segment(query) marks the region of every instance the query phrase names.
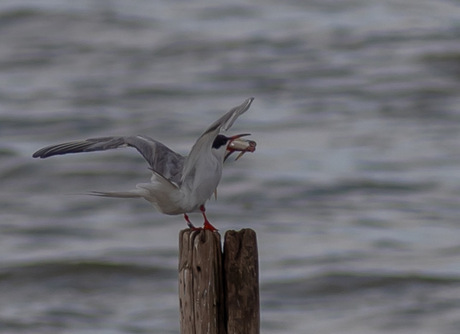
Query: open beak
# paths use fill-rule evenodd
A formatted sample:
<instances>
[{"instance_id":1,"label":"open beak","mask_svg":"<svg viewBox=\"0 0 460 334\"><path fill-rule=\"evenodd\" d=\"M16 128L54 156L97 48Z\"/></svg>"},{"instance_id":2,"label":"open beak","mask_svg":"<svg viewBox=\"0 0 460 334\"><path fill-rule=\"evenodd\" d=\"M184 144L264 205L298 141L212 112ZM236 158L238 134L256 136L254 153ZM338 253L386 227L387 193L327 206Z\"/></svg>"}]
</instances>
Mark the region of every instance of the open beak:
<instances>
[{"instance_id":1,"label":"open beak","mask_svg":"<svg viewBox=\"0 0 460 334\"><path fill-rule=\"evenodd\" d=\"M242 137L250 135L251 134L241 134L230 137L229 143L227 146L227 152L224 161L233 153L238 151L239 152L240 152L236 159L234 160L238 160L244 153L249 152L254 152L256 147L256 141L241 139L241 137Z\"/></svg>"}]
</instances>

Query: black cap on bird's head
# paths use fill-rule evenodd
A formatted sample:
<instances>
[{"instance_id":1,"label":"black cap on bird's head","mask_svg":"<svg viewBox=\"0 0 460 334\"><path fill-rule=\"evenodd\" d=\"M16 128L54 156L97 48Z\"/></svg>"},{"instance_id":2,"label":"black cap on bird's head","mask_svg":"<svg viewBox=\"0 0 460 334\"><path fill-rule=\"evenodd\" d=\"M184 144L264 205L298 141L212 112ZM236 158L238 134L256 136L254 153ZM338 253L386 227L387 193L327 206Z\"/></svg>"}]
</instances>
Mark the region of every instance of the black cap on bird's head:
<instances>
[{"instance_id":1,"label":"black cap on bird's head","mask_svg":"<svg viewBox=\"0 0 460 334\"><path fill-rule=\"evenodd\" d=\"M219 134L220 135L217 135L212 145L212 148L217 149L221 148L224 144L225 146L229 140L229 138L223 135Z\"/></svg>"}]
</instances>

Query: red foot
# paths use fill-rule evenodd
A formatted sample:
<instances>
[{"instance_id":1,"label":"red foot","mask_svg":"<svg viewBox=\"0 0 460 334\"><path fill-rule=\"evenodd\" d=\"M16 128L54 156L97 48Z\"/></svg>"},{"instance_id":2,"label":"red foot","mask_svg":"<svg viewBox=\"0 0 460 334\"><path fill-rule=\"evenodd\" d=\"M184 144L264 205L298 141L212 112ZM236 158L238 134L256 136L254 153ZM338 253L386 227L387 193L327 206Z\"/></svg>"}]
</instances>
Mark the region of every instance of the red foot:
<instances>
[{"instance_id":1,"label":"red foot","mask_svg":"<svg viewBox=\"0 0 460 334\"><path fill-rule=\"evenodd\" d=\"M206 217L205 210L204 206L203 205L199 208L202 213L204 220L203 227L195 227L191 222L187 214L184 213L184 218L186 221L189 228L194 231L199 230L209 230L213 232L217 232L219 230L213 226Z\"/></svg>"},{"instance_id":2,"label":"red foot","mask_svg":"<svg viewBox=\"0 0 460 334\"><path fill-rule=\"evenodd\" d=\"M213 226L209 221L206 216L205 212L205 208L204 205L201 205L200 208L200 212L201 210L204 219L203 228L203 229L213 231L211 232L216 232L219 230Z\"/></svg>"},{"instance_id":3,"label":"red foot","mask_svg":"<svg viewBox=\"0 0 460 334\"><path fill-rule=\"evenodd\" d=\"M203 225L203 229L205 230L209 230L213 232L217 232L219 230L217 229L207 220L206 219Z\"/></svg>"}]
</instances>

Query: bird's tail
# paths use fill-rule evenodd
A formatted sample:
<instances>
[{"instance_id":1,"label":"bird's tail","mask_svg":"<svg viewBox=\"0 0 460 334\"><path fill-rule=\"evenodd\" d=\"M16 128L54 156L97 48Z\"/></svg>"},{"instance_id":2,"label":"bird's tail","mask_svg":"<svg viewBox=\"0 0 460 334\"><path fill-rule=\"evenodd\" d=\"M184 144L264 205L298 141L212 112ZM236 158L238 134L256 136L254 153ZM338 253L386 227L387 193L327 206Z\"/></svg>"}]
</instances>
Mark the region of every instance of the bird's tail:
<instances>
[{"instance_id":1,"label":"bird's tail","mask_svg":"<svg viewBox=\"0 0 460 334\"><path fill-rule=\"evenodd\" d=\"M103 197L122 198L136 198L143 197L138 191L134 190L130 191L116 192L107 192L93 191L88 194L90 195Z\"/></svg>"}]
</instances>

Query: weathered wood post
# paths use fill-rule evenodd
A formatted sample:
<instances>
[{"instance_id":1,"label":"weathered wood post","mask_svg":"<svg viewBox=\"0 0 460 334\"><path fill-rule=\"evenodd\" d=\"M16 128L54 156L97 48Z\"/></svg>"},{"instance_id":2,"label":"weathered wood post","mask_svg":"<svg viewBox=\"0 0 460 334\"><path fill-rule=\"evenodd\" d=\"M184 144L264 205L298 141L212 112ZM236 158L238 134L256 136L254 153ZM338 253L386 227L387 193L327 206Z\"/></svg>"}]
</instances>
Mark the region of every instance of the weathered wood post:
<instances>
[{"instance_id":1,"label":"weathered wood post","mask_svg":"<svg viewBox=\"0 0 460 334\"><path fill-rule=\"evenodd\" d=\"M199 334L203 333L214 334L226 334L224 315L225 317L222 275L222 262L220 234L205 230L193 231L189 229L180 231L180 238L179 251L180 255L179 262L179 294L181 317L181 334Z\"/></svg>"},{"instance_id":2,"label":"weathered wood post","mask_svg":"<svg viewBox=\"0 0 460 334\"><path fill-rule=\"evenodd\" d=\"M224 247L224 253L222 254L220 234L206 230L193 231L188 229L180 231L179 248L179 289L181 334L259 334L260 327L258 274L258 256L256 236L255 231L248 229L244 229L238 232L234 231L228 231L225 236Z\"/></svg>"},{"instance_id":3,"label":"weathered wood post","mask_svg":"<svg viewBox=\"0 0 460 334\"><path fill-rule=\"evenodd\" d=\"M227 314L227 334L258 334L260 330L259 282L258 273L258 254L256 234L252 229L244 229L238 232L234 231L229 231L225 234L224 249L224 273L225 295Z\"/></svg>"}]
</instances>

